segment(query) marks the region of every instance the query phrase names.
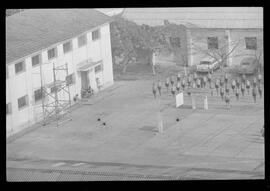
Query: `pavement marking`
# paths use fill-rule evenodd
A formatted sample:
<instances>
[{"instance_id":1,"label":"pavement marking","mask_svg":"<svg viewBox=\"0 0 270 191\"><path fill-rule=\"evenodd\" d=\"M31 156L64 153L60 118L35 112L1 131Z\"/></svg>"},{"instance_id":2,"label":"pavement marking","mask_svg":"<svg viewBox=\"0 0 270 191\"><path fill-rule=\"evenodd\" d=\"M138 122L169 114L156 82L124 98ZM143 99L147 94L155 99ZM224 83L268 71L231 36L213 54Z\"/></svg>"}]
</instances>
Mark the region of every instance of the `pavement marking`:
<instances>
[{"instance_id":1,"label":"pavement marking","mask_svg":"<svg viewBox=\"0 0 270 191\"><path fill-rule=\"evenodd\" d=\"M66 164L65 162L58 162L60 163L56 163L51 166L53 167L57 167L62 166Z\"/></svg>"}]
</instances>

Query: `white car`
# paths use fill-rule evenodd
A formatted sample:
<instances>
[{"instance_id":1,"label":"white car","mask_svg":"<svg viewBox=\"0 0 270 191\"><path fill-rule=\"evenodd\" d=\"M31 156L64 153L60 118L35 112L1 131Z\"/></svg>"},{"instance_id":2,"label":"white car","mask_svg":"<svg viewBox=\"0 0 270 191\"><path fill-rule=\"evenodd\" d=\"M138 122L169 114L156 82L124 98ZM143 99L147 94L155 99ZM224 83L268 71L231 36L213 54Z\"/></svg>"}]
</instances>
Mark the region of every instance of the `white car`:
<instances>
[{"instance_id":1,"label":"white car","mask_svg":"<svg viewBox=\"0 0 270 191\"><path fill-rule=\"evenodd\" d=\"M209 72L213 73L214 70L220 67L219 66L220 61L215 61L203 60L205 61L201 61L197 66L197 72Z\"/></svg>"}]
</instances>

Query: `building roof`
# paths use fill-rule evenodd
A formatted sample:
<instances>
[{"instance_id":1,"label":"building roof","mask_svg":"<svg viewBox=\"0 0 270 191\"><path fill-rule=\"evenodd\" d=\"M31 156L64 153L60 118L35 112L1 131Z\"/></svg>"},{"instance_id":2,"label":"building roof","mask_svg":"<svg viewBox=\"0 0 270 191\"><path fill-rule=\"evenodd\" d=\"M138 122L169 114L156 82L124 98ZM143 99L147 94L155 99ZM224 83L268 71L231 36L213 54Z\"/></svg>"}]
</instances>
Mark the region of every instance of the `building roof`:
<instances>
[{"instance_id":1,"label":"building roof","mask_svg":"<svg viewBox=\"0 0 270 191\"><path fill-rule=\"evenodd\" d=\"M190 28L235 28L239 29L256 28L263 28L263 8L259 7L198 7L194 8L126 8L122 16L139 24L147 24L153 26L158 25L162 25L164 20L178 24L183 24Z\"/></svg>"},{"instance_id":2,"label":"building roof","mask_svg":"<svg viewBox=\"0 0 270 191\"><path fill-rule=\"evenodd\" d=\"M125 8L104 8L100 9L95 9L109 16L119 15L119 14L123 13L124 9Z\"/></svg>"},{"instance_id":3,"label":"building roof","mask_svg":"<svg viewBox=\"0 0 270 191\"><path fill-rule=\"evenodd\" d=\"M93 9L29 9L14 15L6 17L6 62L9 63L11 62L48 47L54 44L74 37L95 27L111 21L113 20L106 15L100 12Z\"/></svg>"}]
</instances>

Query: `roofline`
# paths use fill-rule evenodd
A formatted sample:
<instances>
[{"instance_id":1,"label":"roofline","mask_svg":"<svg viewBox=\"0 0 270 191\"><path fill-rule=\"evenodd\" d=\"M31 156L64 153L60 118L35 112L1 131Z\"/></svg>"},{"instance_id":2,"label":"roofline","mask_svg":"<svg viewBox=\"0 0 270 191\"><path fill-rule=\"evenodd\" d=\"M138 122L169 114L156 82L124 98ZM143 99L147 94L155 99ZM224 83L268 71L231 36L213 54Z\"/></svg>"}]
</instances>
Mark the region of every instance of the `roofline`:
<instances>
[{"instance_id":1,"label":"roofline","mask_svg":"<svg viewBox=\"0 0 270 191\"><path fill-rule=\"evenodd\" d=\"M108 21L100 25L98 25L88 30L78 34L78 35L71 37L61 41L55 43L47 47L40 49L39 50L32 53L26 55L22 57L15 60L10 61L6 63L6 65L10 65L14 64L18 62L20 62L20 60L24 60L28 57L31 57L39 53L40 52L42 52L46 50L54 47L60 45L58 44L62 44L77 37L87 33L100 27L102 27L106 25L111 23L113 21L110 17L110 21Z\"/></svg>"}]
</instances>

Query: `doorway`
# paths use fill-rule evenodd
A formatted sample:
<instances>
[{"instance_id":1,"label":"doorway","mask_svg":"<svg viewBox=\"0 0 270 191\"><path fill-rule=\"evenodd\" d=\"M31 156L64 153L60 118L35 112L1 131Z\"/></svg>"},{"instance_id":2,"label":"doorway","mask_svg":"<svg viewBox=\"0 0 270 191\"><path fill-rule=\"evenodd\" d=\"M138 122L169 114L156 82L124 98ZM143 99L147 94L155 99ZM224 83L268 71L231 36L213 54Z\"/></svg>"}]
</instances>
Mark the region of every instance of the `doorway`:
<instances>
[{"instance_id":1,"label":"doorway","mask_svg":"<svg viewBox=\"0 0 270 191\"><path fill-rule=\"evenodd\" d=\"M81 83L82 89L87 89L89 86L89 80L88 71L81 71Z\"/></svg>"}]
</instances>

